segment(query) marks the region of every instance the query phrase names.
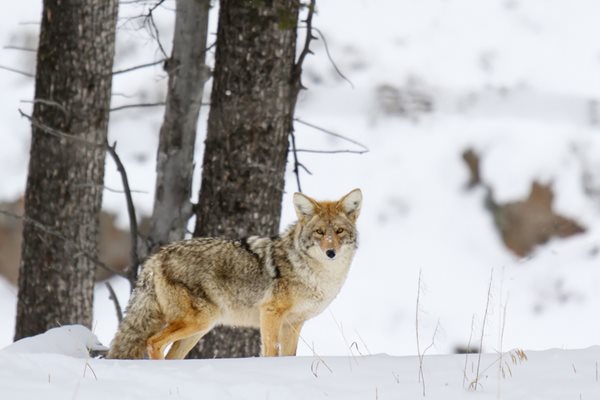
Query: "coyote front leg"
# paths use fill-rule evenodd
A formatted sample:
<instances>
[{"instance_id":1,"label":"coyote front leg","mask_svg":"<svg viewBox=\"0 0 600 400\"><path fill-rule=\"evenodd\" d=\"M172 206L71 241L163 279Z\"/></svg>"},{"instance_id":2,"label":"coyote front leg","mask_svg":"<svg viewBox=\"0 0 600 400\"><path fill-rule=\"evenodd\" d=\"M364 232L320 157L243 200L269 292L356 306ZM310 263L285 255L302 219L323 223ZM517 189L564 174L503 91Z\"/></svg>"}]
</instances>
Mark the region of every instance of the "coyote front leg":
<instances>
[{"instance_id":1,"label":"coyote front leg","mask_svg":"<svg viewBox=\"0 0 600 400\"><path fill-rule=\"evenodd\" d=\"M290 322L286 320L282 325L279 336L281 345L280 348L280 356L296 356L297 347L301 329L303 325L303 322Z\"/></svg>"},{"instance_id":2,"label":"coyote front leg","mask_svg":"<svg viewBox=\"0 0 600 400\"><path fill-rule=\"evenodd\" d=\"M261 356L278 356L280 348L280 332L283 321L285 310L281 308L268 305L262 307L260 313L261 352Z\"/></svg>"}]
</instances>

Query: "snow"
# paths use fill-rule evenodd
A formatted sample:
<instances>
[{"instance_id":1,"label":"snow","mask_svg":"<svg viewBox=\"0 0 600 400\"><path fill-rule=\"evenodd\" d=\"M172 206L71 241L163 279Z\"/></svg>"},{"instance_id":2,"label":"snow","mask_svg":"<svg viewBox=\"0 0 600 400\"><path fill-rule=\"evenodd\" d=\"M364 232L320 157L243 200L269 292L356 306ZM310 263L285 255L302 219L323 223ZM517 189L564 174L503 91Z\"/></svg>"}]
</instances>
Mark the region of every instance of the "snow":
<instances>
[{"instance_id":1,"label":"snow","mask_svg":"<svg viewBox=\"0 0 600 400\"><path fill-rule=\"evenodd\" d=\"M492 365L500 349L524 348L530 360L512 368L513 378L497 379L497 365L490 367L479 397L525 398L590 398L598 394L595 364L600 357L599 343L600 275L600 195L600 47L599 2L592 0L562 2L555 0L421 0L366 0L360 1L320 0L314 23L325 35L331 56L352 85L337 75L321 40L314 43L315 55L307 58L304 79L309 90L302 93L296 117L364 143L371 151L363 155L298 153L313 175L301 174L303 192L317 198L336 198L359 186L365 199L359 220L360 246L345 286L327 311L304 326L298 358L281 360L221 360L163 363L86 360L98 376L98 382L78 358L2 352L1 382L34 382L28 390L43 389L59 396L97 397L121 393L123 397L196 396L201 392L209 398L316 398L326 396L342 398L394 398L420 395L416 351L415 322L418 318L420 342L426 346L435 338L424 363L428 397L453 399L468 396L462 385L464 356L446 355L481 334L487 301L490 305L485 323L483 366ZM481 154L481 176L493 189L497 202L517 201L528 195L532 180L553 184L555 210L587 227L585 234L539 246L530 257L519 259L505 248L484 203L483 189L465 190L469 174L460 156L469 147ZM0 120L4 121L0 134L0 199L12 199L24 191L30 127L15 110L29 111L33 88L33 80L0 70ZM119 111L111 116L110 132L131 179L138 214L151 212L154 186L155 150L163 109ZM162 58L146 31L124 16L139 13L140 5L123 6L115 70ZM166 76L159 66L115 78L113 105L155 101L165 94ZM424 92L431 98L434 110L405 117L383 113L376 92L381 84ZM1 17L0 34L6 44L24 45L22 33L35 37L37 25L18 25L19 21L37 21L41 5L20 2ZM96 285L93 331L104 345L109 343L117 327L114 307L103 284ZM0 279L0 347L11 344L17 291ZM305 149L357 149L353 145L296 123L297 147ZM32 56L4 48L1 64L33 71ZM121 225L127 222L123 194L105 191L103 208L118 213ZM298 188L289 168L283 205L282 227L295 219L290 195ZM172 2L156 14L165 47L169 53ZM202 108L196 151L197 165L201 165L207 110ZM110 159L107 163L106 186L120 189L120 178ZM110 280L125 305L129 287L123 279ZM311 373L316 353L334 370L333 374L320 364L318 378ZM195 171L195 194L199 185L200 171Z\"/></svg>"},{"instance_id":2,"label":"snow","mask_svg":"<svg viewBox=\"0 0 600 400\"><path fill-rule=\"evenodd\" d=\"M69 398L102 399L108 398L119 399L143 398L148 399L180 398L243 399L370 399L422 398L424 389L426 398L451 400L476 397L482 399L534 399L597 398L600 393L598 374L599 346L581 350L549 350L541 352L527 352L523 359L515 351L504 353L501 360L497 354L484 354L479 362L477 355L424 356L421 365L418 357L401 357L382 354L340 357L325 357L318 355L298 357L168 361L118 361L91 358L81 351L81 345L94 342L94 335L83 326L65 326L15 343L0 351L0 397L18 399L44 398L49 400ZM468 388L475 378L478 364L480 373L476 393ZM424 385L418 380L420 364L423 369Z\"/></svg>"},{"instance_id":3,"label":"snow","mask_svg":"<svg viewBox=\"0 0 600 400\"><path fill-rule=\"evenodd\" d=\"M97 351L102 350L107 350L107 347L102 345L91 331L82 325L71 325L63 327L50 329L43 334L21 339L2 350L7 353L22 354L37 354L41 353L58 354L76 358L88 358L91 350Z\"/></svg>"},{"instance_id":4,"label":"snow","mask_svg":"<svg viewBox=\"0 0 600 400\"><path fill-rule=\"evenodd\" d=\"M3 316L3 320L2 329L0 329L0 346L3 346L12 342L14 335L17 289L7 282L4 278L0 277L0 315Z\"/></svg>"}]
</instances>

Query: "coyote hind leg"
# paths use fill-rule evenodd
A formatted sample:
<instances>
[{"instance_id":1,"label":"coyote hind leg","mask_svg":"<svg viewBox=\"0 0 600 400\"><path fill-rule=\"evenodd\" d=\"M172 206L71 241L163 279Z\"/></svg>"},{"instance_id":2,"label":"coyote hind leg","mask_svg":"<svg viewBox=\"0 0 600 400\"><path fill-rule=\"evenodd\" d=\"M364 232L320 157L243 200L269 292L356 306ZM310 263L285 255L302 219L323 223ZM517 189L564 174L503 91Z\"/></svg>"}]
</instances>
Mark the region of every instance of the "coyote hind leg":
<instances>
[{"instance_id":1,"label":"coyote hind leg","mask_svg":"<svg viewBox=\"0 0 600 400\"><path fill-rule=\"evenodd\" d=\"M166 355L166 359L184 359L186 356L193 348L198 342L208 331L208 330L202 332L186 338L176 341L172 346Z\"/></svg>"},{"instance_id":2,"label":"coyote hind leg","mask_svg":"<svg viewBox=\"0 0 600 400\"><path fill-rule=\"evenodd\" d=\"M164 359L164 352L166 347L173 342L176 347L171 357L179 356L183 353L184 347L188 347L192 341L198 337L198 340L215 325L214 316L210 314L208 315L198 315L194 318L188 318L169 322L166 327L148 339L147 344L147 351L150 359ZM184 357L194 344L183 354ZM187 340L183 343L177 344L181 340Z\"/></svg>"}]
</instances>

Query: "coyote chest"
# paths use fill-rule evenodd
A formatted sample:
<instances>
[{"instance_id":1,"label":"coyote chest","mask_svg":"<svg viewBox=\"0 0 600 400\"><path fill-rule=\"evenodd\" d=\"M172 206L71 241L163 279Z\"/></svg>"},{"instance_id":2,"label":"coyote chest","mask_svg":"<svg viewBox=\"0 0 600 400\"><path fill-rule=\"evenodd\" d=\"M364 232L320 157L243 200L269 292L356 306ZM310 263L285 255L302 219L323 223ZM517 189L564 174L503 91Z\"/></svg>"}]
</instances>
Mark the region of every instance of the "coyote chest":
<instances>
[{"instance_id":1,"label":"coyote chest","mask_svg":"<svg viewBox=\"0 0 600 400\"><path fill-rule=\"evenodd\" d=\"M311 318L319 314L330 304L340 291L349 271L351 257L345 257L330 262L312 265L308 268L298 271L298 276L299 280L295 289L295 296L296 301L290 312L291 315L307 319Z\"/></svg>"}]
</instances>

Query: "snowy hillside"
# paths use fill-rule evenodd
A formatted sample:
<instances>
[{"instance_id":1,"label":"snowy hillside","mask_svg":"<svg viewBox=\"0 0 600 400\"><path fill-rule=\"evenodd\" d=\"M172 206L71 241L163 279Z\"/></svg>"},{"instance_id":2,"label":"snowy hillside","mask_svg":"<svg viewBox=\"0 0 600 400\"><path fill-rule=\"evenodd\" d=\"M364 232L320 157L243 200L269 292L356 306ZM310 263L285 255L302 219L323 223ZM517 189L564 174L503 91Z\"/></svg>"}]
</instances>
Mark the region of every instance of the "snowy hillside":
<instances>
[{"instance_id":1,"label":"snowy hillside","mask_svg":"<svg viewBox=\"0 0 600 400\"><path fill-rule=\"evenodd\" d=\"M48 400L70 398L86 399L127 398L162 399L172 397L186 399L204 398L213 400L230 399L378 399L421 398L425 390L425 398L450 400L476 397L480 399L534 399L597 398L600 394L598 372L599 346L577 351L550 350L518 356L507 354L500 360L497 354L485 354L479 362L476 356L426 356L420 364L418 357L396 357L385 355L334 357L309 356L301 357L166 361L119 361L95 359L86 356L80 349L94 347L94 336L81 326L66 326L14 344L0 351L0 397L14 399L44 398ZM476 393L473 388L478 362L480 367ZM418 379L419 365L423 367L424 385Z\"/></svg>"},{"instance_id":2,"label":"snowy hillside","mask_svg":"<svg viewBox=\"0 0 600 400\"><path fill-rule=\"evenodd\" d=\"M600 350L532 352L551 348L576 349L599 344L600 274L600 41L600 3L593 0L558 1L554 0L372 0L366 1L321 0L315 22L326 38L332 58L351 84L341 78L328 58L323 40L314 43L315 55L308 58L305 79L309 90L303 93L296 117L355 139L370 148L370 153L328 155L300 153L301 161L313 173L301 175L304 192L317 198L335 198L359 186L366 197L359 222L361 244L345 287L331 307L304 327L299 353L309 357L290 360L254 360L183 363L123 363L89 360L98 381L88 371L83 379L85 361L57 356L0 353L4 382L32 379L59 398L83 390L111 394L120 380L133 395L213 393L219 399L247 392L250 398L297 398L330 395L335 398L397 398L399 393L419 393L416 359L361 354L416 355L415 320L420 320L420 343L434 343L428 354L447 354L481 334L487 300L491 308L485 321L484 351L524 347L531 360L513 368L514 378L498 380L495 366L490 369L483 398L493 398L500 389L504 398L522 398L523 388L535 388L542 399L573 397L598 390L594 366ZM525 199L534 180L553 186L555 210L585 226L587 232L564 240L554 239L520 259L504 246L485 203L484 188L466 189L470 174L460 155L469 147L481 156L481 175L499 203ZM34 86L31 79L0 70L0 121L0 199L13 199L25 189L29 136L28 122L19 118L17 108L29 109ZM153 196L155 147L163 109L118 111L111 116L110 136L117 141L136 193L134 197L139 212L149 213ZM116 70L162 58L148 33L125 16L143 12L142 5L123 7ZM116 78L113 105L159 101L164 93L165 75L159 66ZM464 356L428 357L425 367L428 390L439 398L451 399L461 394ZM18 23L38 20L40 3L19 2L1 16L0 33L3 43L24 46L35 40L36 25ZM96 289L94 333L108 345L117 326L114 308L103 285ZM301 124L296 125L299 148L353 150L358 147ZM0 346L11 344L16 289L0 282ZM0 64L33 72L33 55L4 48ZM283 205L283 227L294 219L290 196L297 188L290 170ZM159 23L168 52L173 13L171 4L160 9ZM104 207L126 219L123 195L105 191ZM321 356L339 355L347 358L326 358L334 373L320 365L317 379L311 372L313 350ZM120 177L108 160L106 186L120 189ZM203 108L196 154L200 166L207 110ZM129 289L123 280L112 280L124 305ZM422 275L418 316L416 308L419 271ZM497 355L485 355L483 365L491 365ZM70 385L48 385L48 376ZM221 386L228 374L236 385ZM310 383L311 392L298 391Z\"/></svg>"}]
</instances>

